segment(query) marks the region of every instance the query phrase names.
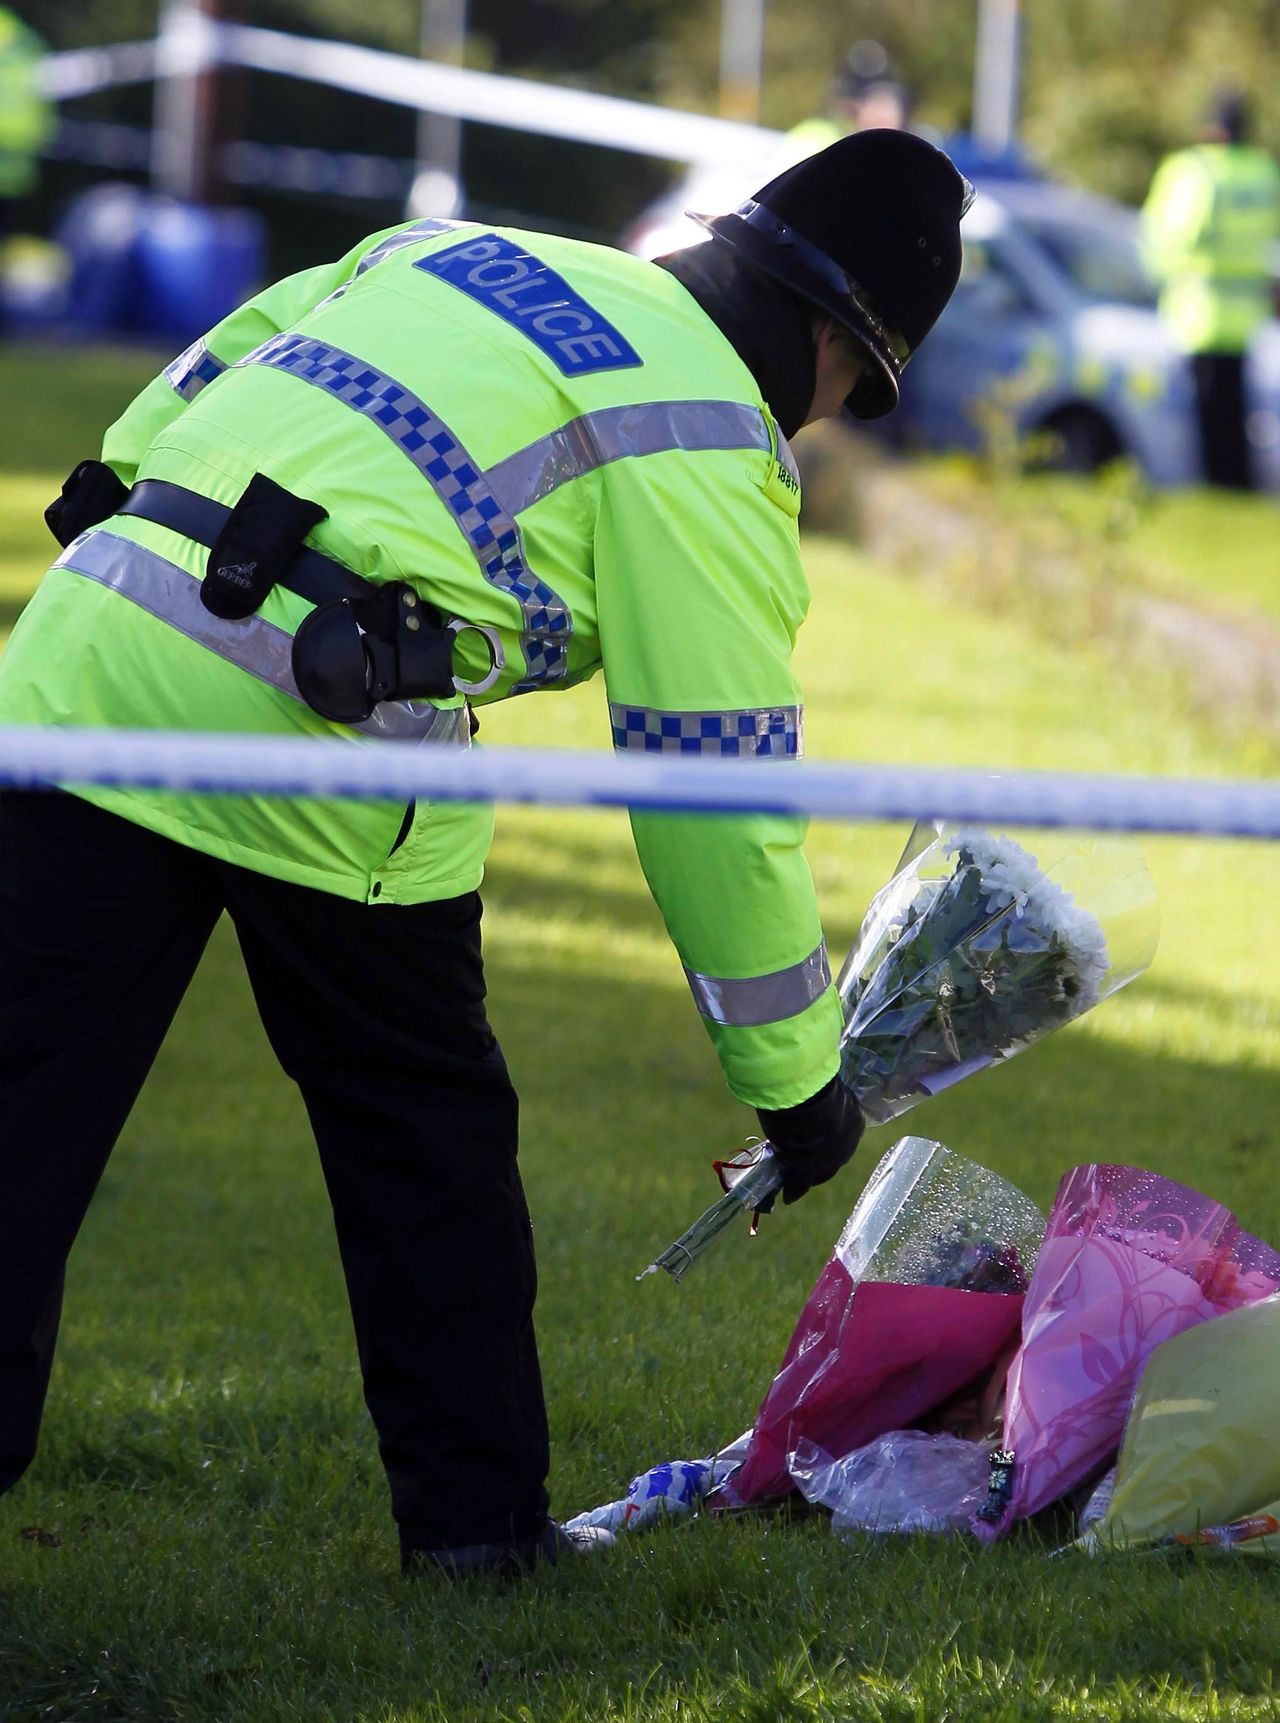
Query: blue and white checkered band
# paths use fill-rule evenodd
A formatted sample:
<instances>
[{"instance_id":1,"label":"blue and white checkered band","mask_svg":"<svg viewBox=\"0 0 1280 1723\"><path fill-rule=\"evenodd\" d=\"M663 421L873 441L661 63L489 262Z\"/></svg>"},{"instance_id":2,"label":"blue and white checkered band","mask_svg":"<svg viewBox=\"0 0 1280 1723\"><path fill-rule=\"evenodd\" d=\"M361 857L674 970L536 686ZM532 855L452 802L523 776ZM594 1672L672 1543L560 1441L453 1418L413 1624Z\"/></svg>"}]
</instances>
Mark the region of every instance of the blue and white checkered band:
<instances>
[{"instance_id":1,"label":"blue and white checkered band","mask_svg":"<svg viewBox=\"0 0 1280 1723\"><path fill-rule=\"evenodd\" d=\"M415 261L414 266L452 285L520 331L556 364L564 375L573 376L639 366L644 363L617 328L540 259L508 239L489 232Z\"/></svg>"},{"instance_id":2,"label":"blue and white checkered band","mask_svg":"<svg viewBox=\"0 0 1280 1723\"><path fill-rule=\"evenodd\" d=\"M521 646L526 662L526 678L512 692L524 692L565 676L572 621L564 602L526 567L520 529L495 498L481 470L443 421L404 386L352 354L311 338L292 332L274 336L237 362L241 366L257 364L284 371L320 389L371 420L402 450L446 505L472 549L490 585L515 597L524 613Z\"/></svg>"},{"instance_id":3,"label":"blue and white checkered band","mask_svg":"<svg viewBox=\"0 0 1280 1723\"><path fill-rule=\"evenodd\" d=\"M361 258L355 274L360 275L382 262L385 258L406 247L417 244L432 236L456 229L464 224L451 220L440 218L426 217L384 239Z\"/></svg>"},{"instance_id":4,"label":"blue and white checkered band","mask_svg":"<svg viewBox=\"0 0 1280 1723\"><path fill-rule=\"evenodd\" d=\"M202 339L198 339L165 368L163 375L177 393L189 401L228 368L211 353Z\"/></svg>"},{"instance_id":5,"label":"blue and white checkered band","mask_svg":"<svg viewBox=\"0 0 1280 1723\"><path fill-rule=\"evenodd\" d=\"M803 707L785 707L699 712L659 710L609 703L615 749L722 757L798 758L803 755Z\"/></svg>"}]
</instances>

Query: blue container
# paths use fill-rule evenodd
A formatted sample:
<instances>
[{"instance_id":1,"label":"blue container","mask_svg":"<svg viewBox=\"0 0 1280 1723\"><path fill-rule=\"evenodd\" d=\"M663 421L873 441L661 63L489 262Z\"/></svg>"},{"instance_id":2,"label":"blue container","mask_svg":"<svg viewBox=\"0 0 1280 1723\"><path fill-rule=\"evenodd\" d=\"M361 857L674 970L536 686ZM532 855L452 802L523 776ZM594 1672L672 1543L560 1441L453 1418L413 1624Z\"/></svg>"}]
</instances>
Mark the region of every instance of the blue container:
<instances>
[{"instance_id":1,"label":"blue container","mask_svg":"<svg viewBox=\"0 0 1280 1723\"><path fill-rule=\"evenodd\" d=\"M210 208L152 196L138 234L136 260L138 290L130 325L134 333L161 338L178 347L187 345L249 297L262 284L265 262L265 227L260 217L243 209Z\"/></svg>"},{"instance_id":2,"label":"blue container","mask_svg":"<svg viewBox=\"0 0 1280 1723\"><path fill-rule=\"evenodd\" d=\"M73 332L90 336L116 334L128 328L138 299L137 253L139 235L146 218L149 194L127 183L104 183L78 195L68 205L54 232L54 239L68 258L69 276L60 311Z\"/></svg>"},{"instance_id":3,"label":"blue container","mask_svg":"<svg viewBox=\"0 0 1280 1723\"><path fill-rule=\"evenodd\" d=\"M153 337L174 348L183 348L250 296L264 280L265 230L261 219L250 211L189 205L129 184L105 183L75 197L59 224L54 237L69 258L70 272L60 311L70 333L89 336L124 334Z\"/></svg>"}]
</instances>

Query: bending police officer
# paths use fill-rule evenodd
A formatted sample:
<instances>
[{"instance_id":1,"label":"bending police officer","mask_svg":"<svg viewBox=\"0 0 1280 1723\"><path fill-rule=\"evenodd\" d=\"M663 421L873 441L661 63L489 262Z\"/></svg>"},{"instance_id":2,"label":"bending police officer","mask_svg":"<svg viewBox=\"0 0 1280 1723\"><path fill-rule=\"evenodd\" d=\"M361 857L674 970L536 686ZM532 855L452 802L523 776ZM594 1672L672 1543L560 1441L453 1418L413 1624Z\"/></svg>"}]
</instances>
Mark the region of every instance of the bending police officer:
<instances>
[{"instance_id":1,"label":"bending police officer","mask_svg":"<svg viewBox=\"0 0 1280 1723\"><path fill-rule=\"evenodd\" d=\"M375 236L342 260L273 285L170 364L106 433L101 460L78 467L48 516L65 548L22 617L0 666L0 723L143 727L470 744L466 704L564 688L603 670L615 747L784 761L801 755L803 708L790 657L809 598L798 552L799 487L786 438L842 408L873 418L895 405L901 369L945 305L958 277L966 184L941 152L901 132L864 132L785 172L734 213L706 219L709 243L653 263L549 235L428 219ZM363 1373L406 1565L513 1566L556 1555L560 1536L548 1517L546 1420L533 1330L534 1252L517 1166L517 1099L485 1014L478 889L492 812L465 803L403 808L94 789L0 798L0 1098L8 1133L0 1164L0 1489L32 1460L58 1323L64 1262L93 1190L219 914L230 914L272 1049L304 1095L331 1198ZM863 1121L836 1076L840 1020L798 819L670 818L634 815L637 851L733 1094L755 1107L782 1160L788 1202L834 1174L855 1151Z\"/></svg>"}]
</instances>

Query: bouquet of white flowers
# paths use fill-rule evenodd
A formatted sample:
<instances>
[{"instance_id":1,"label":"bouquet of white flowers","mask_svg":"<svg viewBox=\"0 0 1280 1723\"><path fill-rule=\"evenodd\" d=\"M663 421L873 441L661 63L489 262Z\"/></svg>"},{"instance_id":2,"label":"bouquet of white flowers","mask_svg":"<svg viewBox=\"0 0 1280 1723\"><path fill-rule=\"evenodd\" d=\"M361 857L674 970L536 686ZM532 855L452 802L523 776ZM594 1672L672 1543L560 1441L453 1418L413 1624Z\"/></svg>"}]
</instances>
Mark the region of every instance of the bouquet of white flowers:
<instances>
[{"instance_id":1,"label":"bouquet of white flowers","mask_svg":"<svg viewBox=\"0 0 1280 1723\"><path fill-rule=\"evenodd\" d=\"M1132 966L1116 975L1102 921L1011 838L960 826L939 831L912 857L910 844L899 871L873 901L838 984L846 1021L841 1047L841 1074L872 1122L884 1122L978 1069L1018 1052L1035 1039L1086 1011L1135 972Z\"/></svg>"},{"instance_id":2,"label":"bouquet of white flowers","mask_svg":"<svg viewBox=\"0 0 1280 1723\"><path fill-rule=\"evenodd\" d=\"M975 1072L1014 1055L1041 1036L1080 1015L1145 969L1154 952L1158 928L1153 884L1138 851L1124 839L1046 833L1034 853L1009 837L940 821L917 824L893 876L872 902L837 983L846 1023L841 1042L841 1074L871 1122L884 1122ZM727 1194L653 1263L679 1279L714 1238L746 1210L756 1210L781 1184L781 1173L768 1144L722 1171Z\"/></svg>"}]
</instances>

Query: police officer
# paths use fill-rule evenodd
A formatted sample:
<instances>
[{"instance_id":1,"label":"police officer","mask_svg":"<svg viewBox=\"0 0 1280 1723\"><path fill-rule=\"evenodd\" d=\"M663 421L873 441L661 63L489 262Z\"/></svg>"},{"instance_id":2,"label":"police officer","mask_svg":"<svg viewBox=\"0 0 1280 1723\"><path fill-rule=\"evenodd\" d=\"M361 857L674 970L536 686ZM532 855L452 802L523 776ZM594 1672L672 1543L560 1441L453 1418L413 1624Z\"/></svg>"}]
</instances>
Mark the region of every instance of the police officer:
<instances>
[{"instance_id":1,"label":"police officer","mask_svg":"<svg viewBox=\"0 0 1280 1723\"><path fill-rule=\"evenodd\" d=\"M1273 249L1280 236L1280 171L1268 153L1248 143L1249 117L1244 97L1234 92L1222 95L1201 143L1168 156L1156 171L1142 214L1144 255L1160 287L1160 309L1176 344L1190 356L1196 394L1204 476L1210 484L1246 490L1254 484L1249 454L1244 364L1251 338L1273 312Z\"/></svg>"},{"instance_id":2,"label":"police officer","mask_svg":"<svg viewBox=\"0 0 1280 1723\"><path fill-rule=\"evenodd\" d=\"M809 599L797 547L799 488L787 438L843 406L871 418L895 405L901 371L957 282L966 184L941 152L903 133L866 132L785 173L733 213L706 219L711 241L660 265L551 235L428 219L376 236L340 261L271 286L172 362L106 433L102 461L81 464L48 515L65 548L27 608L0 665L0 722L343 737L357 749L401 737L465 749L471 734L460 686L478 703L567 687L604 668L612 740L618 749L786 762L802 754L802 707L790 654ZM99 1176L220 912L231 915L269 1040L306 1101L333 1205L364 1377L406 1565L513 1566L556 1555L560 1537L546 1510L547 1430L533 1332L534 1258L516 1159L516 1097L485 1015L477 892L492 816L486 806L357 804L100 789L0 799L0 1488L32 1459L56 1332L64 1260ZM857 1105L836 1079L839 1014L797 818L637 815L634 840L732 1093L755 1107L781 1158L788 1202L831 1176L852 1156L863 1126ZM549 1026L545 1057L568 1062Z\"/></svg>"},{"instance_id":3,"label":"police officer","mask_svg":"<svg viewBox=\"0 0 1280 1723\"><path fill-rule=\"evenodd\" d=\"M52 128L53 112L39 85L39 66L44 52L42 43L11 9L0 6L0 242L9 236L17 202L35 189L38 155Z\"/></svg>"},{"instance_id":4,"label":"police officer","mask_svg":"<svg viewBox=\"0 0 1280 1723\"><path fill-rule=\"evenodd\" d=\"M913 107L909 90L894 75L884 45L872 40L858 40L849 49L833 83L826 110L801 120L786 133L772 163L777 173L843 137L862 130L907 127Z\"/></svg>"}]
</instances>

